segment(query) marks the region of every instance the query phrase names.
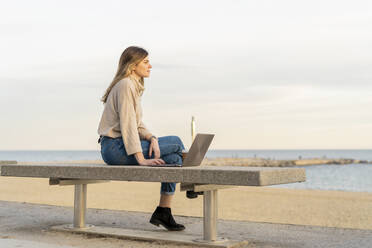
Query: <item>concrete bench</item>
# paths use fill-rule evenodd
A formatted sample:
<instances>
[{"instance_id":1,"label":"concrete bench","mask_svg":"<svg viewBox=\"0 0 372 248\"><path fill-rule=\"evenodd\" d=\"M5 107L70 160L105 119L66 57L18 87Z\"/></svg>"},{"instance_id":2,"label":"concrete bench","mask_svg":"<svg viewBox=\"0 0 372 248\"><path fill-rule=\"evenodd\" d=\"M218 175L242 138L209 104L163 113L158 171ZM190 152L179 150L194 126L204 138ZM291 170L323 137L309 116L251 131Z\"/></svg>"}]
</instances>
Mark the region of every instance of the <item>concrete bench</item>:
<instances>
[{"instance_id":1,"label":"concrete bench","mask_svg":"<svg viewBox=\"0 0 372 248\"><path fill-rule=\"evenodd\" d=\"M75 185L74 210L74 217L73 226L65 227L60 227L60 229L68 229L77 232L90 233L95 233L94 228L86 225L85 221L87 190L87 184L94 183L105 182L109 180L122 181L165 182L177 182L181 183L181 190L204 191L203 207L204 229L203 237L199 241L209 246L230 247L234 242L228 241L217 237L217 215L218 211L217 194L218 190L224 188L231 186L262 186L301 182L306 180L305 169L297 168L278 168L256 167L220 166L179 167L155 167L133 166L109 166L102 164L41 164L37 165L21 164L16 164L12 165L1 165L1 176L22 177L50 178L49 185ZM196 242L195 239L190 240L186 238L182 238L179 234L165 235L161 237L157 234L152 236L142 232L134 233L130 231L122 235L130 238L151 240L170 241L174 241L178 240L182 243L191 243ZM110 235L101 228L98 232ZM176 237L175 240L172 240L172 235Z\"/></svg>"}]
</instances>

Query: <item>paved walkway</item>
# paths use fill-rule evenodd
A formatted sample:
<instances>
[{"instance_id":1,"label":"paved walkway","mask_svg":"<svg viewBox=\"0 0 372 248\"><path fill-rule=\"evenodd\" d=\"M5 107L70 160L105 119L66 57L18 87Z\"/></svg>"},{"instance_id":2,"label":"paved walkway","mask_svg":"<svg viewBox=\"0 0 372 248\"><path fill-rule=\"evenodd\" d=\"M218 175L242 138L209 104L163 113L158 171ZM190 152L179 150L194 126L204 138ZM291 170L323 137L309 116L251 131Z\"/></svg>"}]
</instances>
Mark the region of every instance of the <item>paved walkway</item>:
<instances>
[{"instance_id":1,"label":"paved walkway","mask_svg":"<svg viewBox=\"0 0 372 248\"><path fill-rule=\"evenodd\" d=\"M150 247L154 248L161 247L173 248L190 247L179 245L170 245L153 242L145 242L107 238L87 237L89 236L50 231L48 227L72 222L73 209L64 207L0 201L0 247L5 248L12 247L45 247L60 248L81 247L98 248L105 247L109 248L126 247ZM244 247L280 248L303 247L315 248L322 247L352 248L357 247L371 247L372 241L372 230L329 228L306 226L287 225L219 220L219 236L234 240L248 240L249 244ZM158 230L160 229L148 223L151 214L145 213L92 209L88 209L87 220L88 224L144 230ZM186 233L197 236L202 233L202 218L175 216L178 221L186 225Z\"/></svg>"}]
</instances>

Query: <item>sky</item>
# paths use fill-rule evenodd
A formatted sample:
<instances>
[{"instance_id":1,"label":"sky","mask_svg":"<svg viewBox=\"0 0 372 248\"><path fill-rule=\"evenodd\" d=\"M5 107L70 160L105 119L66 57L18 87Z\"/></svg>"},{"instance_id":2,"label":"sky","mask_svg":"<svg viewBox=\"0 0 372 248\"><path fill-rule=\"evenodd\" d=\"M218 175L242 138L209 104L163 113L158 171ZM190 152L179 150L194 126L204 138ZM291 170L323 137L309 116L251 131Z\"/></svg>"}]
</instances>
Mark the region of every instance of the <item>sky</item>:
<instances>
[{"instance_id":1,"label":"sky","mask_svg":"<svg viewBox=\"0 0 372 248\"><path fill-rule=\"evenodd\" d=\"M157 136L178 135L189 148L191 141L191 117L195 115L197 132L216 134L211 149L372 149L372 1L294 0L268 1L264 0L188 1L46 1L34 0L30 1L2 1L0 12L0 119L1 134L0 150L99 150L97 128L103 109L100 99L113 77L122 51L128 46L137 45L149 50L149 58L153 68L150 77L145 80L145 90L142 100L144 122L151 132Z\"/></svg>"}]
</instances>

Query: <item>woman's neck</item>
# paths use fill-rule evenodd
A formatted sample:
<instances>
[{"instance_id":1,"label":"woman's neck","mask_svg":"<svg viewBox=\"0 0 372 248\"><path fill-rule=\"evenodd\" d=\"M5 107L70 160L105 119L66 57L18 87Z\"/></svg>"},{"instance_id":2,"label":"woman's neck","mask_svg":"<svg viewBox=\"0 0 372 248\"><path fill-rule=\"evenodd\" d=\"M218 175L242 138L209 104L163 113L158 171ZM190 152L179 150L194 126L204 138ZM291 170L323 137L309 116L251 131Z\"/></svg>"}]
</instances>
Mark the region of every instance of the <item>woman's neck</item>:
<instances>
[{"instance_id":1,"label":"woman's neck","mask_svg":"<svg viewBox=\"0 0 372 248\"><path fill-rule=\"evenodd\" d=\"M139 82L141 78L142 77L138 76L134 71L130 76L132 76L135 80Z\"/></svg>"}]
</instances>

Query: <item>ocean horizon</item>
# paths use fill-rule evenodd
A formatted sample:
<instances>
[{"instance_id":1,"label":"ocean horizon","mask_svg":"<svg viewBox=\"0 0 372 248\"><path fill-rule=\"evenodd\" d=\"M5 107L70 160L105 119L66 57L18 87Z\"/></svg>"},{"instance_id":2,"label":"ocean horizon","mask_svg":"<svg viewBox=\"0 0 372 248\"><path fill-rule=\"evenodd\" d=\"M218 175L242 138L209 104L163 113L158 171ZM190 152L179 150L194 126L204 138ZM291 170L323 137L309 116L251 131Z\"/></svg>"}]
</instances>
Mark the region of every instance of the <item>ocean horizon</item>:
<instances>
[{"instance_id":1,"label":"ocean horizon","mask_svg":"<svg viewBox=\"0 0 372 248\"><path fill-rule=\"evenodd\" d=\"M207 152L206 157L209 158L257 158L287 160L317 158L321 158L338 159L343 158L372 161L372 149L212 149ZM0 160L15 160L24 162L59 161L82 160L94 160L101 159L100 150L0 150Z\"/></svg>"}]
</instances>

